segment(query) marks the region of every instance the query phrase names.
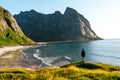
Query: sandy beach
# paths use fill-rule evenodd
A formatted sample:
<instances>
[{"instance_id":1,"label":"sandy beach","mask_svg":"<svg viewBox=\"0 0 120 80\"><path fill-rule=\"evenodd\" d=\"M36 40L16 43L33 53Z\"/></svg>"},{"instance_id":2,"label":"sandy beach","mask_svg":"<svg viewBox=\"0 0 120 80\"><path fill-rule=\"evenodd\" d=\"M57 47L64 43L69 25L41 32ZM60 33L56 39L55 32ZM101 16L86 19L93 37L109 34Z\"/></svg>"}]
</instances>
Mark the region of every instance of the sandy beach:
<instances>
[{"instance_id":1,"label":"sandy beach","mask_svg":"<svg viewBox=\"0 0 120 80\"><path fill-rule=\"evenodd\" d=\"M33 46L23 46L19 45L21 46L9 46L0 48L0 56L7 52L19 50L17 49L23 49L28 48Z\"/></svg>"},{"instance_id":2,"label":"sandy beach","mask_svg":"<svg viewBox=\"0 0 120 80\"><path fill-rule=\"evenodd\" d=\"M19 51L16 50L21 50L29 48L34 47L34 45L20 46L22 45L19 46L11 46L1 47L0 50L0 57L1 63L0 64L0 68L22 68L20 67L24 68L22 67L27 68L41 68L39 67L41 64L41 67L45 67L47 65L43 63L42 62L42 66L41 63L42 61L34 57L33 54L29 54L25 55L27 54L23 55L25 54L20 54Z\"/></svg>"},{"instance_id":3,"label":"sandy beach","mask_svg":"<svg viewBox=\"0 0 120 80\"><path fill-rule=\"evenodd\" d=\"M0 64L0 68L10 68L23 67L28 67L29 65L27 61L26 62L26 57L23 61L22 59L22 55L23 54L19 53L19 50L27 49L28 48L33 47L33 45L28 45L24 46L20 45L18 46L9 46L1 47L0 50L0 62L1 60Z\"/></svg>"}]
</instances>

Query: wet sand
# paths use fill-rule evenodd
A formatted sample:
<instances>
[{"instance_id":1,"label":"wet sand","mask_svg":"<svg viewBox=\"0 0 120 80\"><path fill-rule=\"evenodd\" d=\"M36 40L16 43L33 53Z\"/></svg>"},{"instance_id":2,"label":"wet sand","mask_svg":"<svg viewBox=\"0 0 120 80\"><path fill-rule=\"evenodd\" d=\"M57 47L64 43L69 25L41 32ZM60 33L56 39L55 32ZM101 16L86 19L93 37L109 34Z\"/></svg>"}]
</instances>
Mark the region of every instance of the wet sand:
<instances>
[{"instance_id":1,"label":"wet sand","mask_svg":"<svg viewBox=\"0 0 120 80\"><path fill-rule=\"evenodd\" d=\"M0 48L0 56L7 52L19 50L17 49L23 49L31 47L32 46L6 46L8 47L4 47Z\"/></svg>"},{"instance_id":2,"label":"wet sand","mask_svg":"<svg viewBox=\"0 0 120 80\"><path fill-rule=\"evenodd\" d=\"M34 47L30 45L24 46L20 46L22 45L18 46L11 46L1 47L0 50L0 62L1 60L0 64L0 68L11 67L11 68L14 67L21 67L23 63L24 64L26 63L22 62L21 61L21 57L22 53L21 55L20 51L31 47Z\"/></svg>"},{"instance_id":3,"label":"wet sand","mask_svg":"<svg viewBox=\"0 0 120 80\"><path fill-rule=\"evenodd\" d=\"M22 50L33 47L35 47L31 45L25 46L20 46L22 45L18 46L9 46L0 48L0 60L1 60L0 64L0 68L36 68L34 69L38 68L36 69L40 68L47 67L43 62L42 64L42 61L34 57L33 54L24 55L26 54L22 53ZM42 44L46 44L44 43L40 43L37 45Z\"/></svg>"}]
</instances>

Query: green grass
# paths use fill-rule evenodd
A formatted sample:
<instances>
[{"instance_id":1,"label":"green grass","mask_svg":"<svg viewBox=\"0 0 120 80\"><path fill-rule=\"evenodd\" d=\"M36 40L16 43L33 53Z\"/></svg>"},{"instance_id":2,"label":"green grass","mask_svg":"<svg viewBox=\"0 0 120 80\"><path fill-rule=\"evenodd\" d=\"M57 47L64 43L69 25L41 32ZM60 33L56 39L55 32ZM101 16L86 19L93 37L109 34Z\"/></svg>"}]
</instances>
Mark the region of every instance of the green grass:
<instances>
[{"instance_id":1,"label":"green grass","mask_svg":"<svg viewBox=\"0 0 120 80\"><path fill-rule=\"evenodd\" d=\"M94 69L92 70L96 69L100 69L110 71L120 71L120 67L119 66L115 66L108 64L97 63L87 62L79 62L77 63L73 63L61 66L61 68L67 68L73 66L78 68L91 69L91 70Z\"/></svg>"},{"instance_id":2,"label":"green grass","mask_svg":"<svg viewBox=\"0 0 120 80\"><path fill-rule=\"evenodd\" d=\"M33 44L35 43L23 34L23 33L18 27L16 22L13 18L9 11L6 10L0 6L0 46L7 46L20 45L29 44Z\"/></svg>"},{"instance_id":3,"label":"green grass","mask_svg":"<svg viewBox=\"0 0 120 80\"><path fill-rule=\"evenodd\" d=\"M5 32L0 34L0 35L4 35L5 36L0 36L0 46L9 46L18 45L27 44L31 44L34 42L25 36L22 36L18 34L17 34L10 29L6 29Z\"/></svg>"},{"instance_id":4,"label":"green grass","mask_svg":"<svg viewBox=\"0 0 120 80\"><path fill-rule=\"evenodd\" d=\"M10 69L0 70L0 79L7 80L120 80L120 67L116 66L109 65L105 64L96 63L82 62L77 62L79 63L74 63L62 66L61 68L46 68L38 70L34 70L33 68L33 70L21 69Z\"/></svg>"}]
</instances>

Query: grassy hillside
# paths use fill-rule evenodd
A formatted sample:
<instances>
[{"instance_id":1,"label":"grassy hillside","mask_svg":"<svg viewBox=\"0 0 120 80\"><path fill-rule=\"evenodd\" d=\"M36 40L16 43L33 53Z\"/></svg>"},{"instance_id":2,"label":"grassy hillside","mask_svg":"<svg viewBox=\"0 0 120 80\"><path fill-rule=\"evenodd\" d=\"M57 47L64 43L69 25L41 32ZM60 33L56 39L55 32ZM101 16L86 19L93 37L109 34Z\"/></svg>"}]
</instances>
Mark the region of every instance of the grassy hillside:
<instances>
[{"instance_id":1,"label":"grassy hillside","mask_svg":"<svg viewBox=\"0 0 120 80\"><path fill-rule=\"evenodd\" d=\"M0 70L0 79L7 80L12 80L10 79L15 80L120 80L120 67L116 66L109 65L105 64L94 63L82 62L77 62L79 63L74 63L67 65L65 65L60 68L47 68L38 70L34 70L18 69L10 69Z\"/></svg>"},{"instance_id":2,"label":"grassy hillside","mask_svg":"<svg viewBox=\"0 0 120 80\"><path fill-rule=\"evenodd\" d=\"M9 46L12 45L10 46L15 45L21 44L19 45L26 44L31 44L34 42L25 36L22 36L18 34L17 34L10 29L9 28L7 29L3 32L0 33L0 46Z\"/></svg>"},{"instance_id":3,"label":"grassy hillside","mask_svg":"<svg viewBox=\"0 0 120 80\"><path fill-rule=\"evenodd\" d=\"M18 25L16 21L13 17L9 12L9 11L6 10L0 6L0 46L8 46L12 45L25 44L29 44L33 43L33 41L26 37Z\"/></svg>"}]
</instances>

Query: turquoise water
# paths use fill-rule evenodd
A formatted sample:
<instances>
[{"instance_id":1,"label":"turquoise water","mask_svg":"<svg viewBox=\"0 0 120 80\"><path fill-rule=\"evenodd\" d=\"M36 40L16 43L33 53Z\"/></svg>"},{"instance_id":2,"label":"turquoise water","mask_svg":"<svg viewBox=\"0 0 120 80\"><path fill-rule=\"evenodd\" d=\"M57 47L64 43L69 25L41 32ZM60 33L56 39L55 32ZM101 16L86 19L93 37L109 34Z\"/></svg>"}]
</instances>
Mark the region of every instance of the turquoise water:
<instances>
[{"instance_id":1,"label":"turquoise water","mask_svg":"<svg viewBox=\"0 0 120 80\"><path fill-rule=\"evenodd\" d=\"M38 45L33 48L28 49L23 52L27 54L33 54L34 57L42 60L46 65L53 66L58 66L72 62L77 62L81 60L81 49L84 48L86 53L86 61L97 62L110 64L119 65L120 67L120 40L99 40L97 41L92 41L80 43L81 42L67 42L55 43L51 43Z\"/></svg>"}]
</instances>

